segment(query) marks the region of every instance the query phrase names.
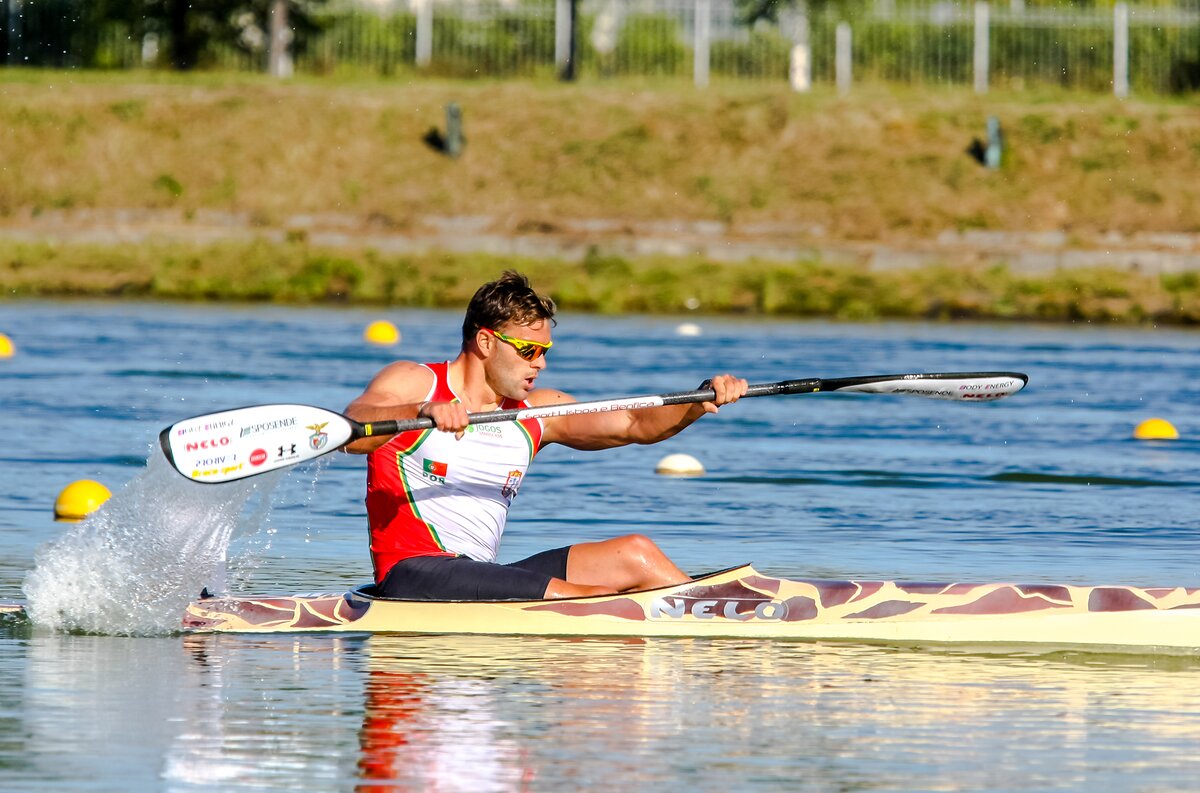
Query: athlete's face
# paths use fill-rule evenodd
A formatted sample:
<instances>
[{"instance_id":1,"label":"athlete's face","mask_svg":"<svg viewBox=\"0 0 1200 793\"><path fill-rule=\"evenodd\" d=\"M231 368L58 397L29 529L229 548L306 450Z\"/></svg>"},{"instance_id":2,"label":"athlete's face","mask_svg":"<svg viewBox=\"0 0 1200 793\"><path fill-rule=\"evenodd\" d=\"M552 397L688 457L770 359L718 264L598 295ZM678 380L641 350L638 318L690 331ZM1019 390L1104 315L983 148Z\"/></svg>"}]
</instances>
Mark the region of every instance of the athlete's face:
<instances>
[{"instance_id":1,"label":"athlete's face","mask_svg":"<svg viewBox=\"0 0 1200 793\"><path fill-rule=\"evenodd\" d=\"M535 380L547 364L546 354L539 354L532 360L527 360L517 348L526 346L503 340L502 336L518 341L530 341L548 345L551 341L551 330L549 321L539 319L532 324L522 325L507 323L500 327L492 329L498 334L481 331L481 335L486 335L491 348L488 359L491 364L488 368L496 391L510 399L523 400L535 387Z\"/></svg>"}]
</instances>

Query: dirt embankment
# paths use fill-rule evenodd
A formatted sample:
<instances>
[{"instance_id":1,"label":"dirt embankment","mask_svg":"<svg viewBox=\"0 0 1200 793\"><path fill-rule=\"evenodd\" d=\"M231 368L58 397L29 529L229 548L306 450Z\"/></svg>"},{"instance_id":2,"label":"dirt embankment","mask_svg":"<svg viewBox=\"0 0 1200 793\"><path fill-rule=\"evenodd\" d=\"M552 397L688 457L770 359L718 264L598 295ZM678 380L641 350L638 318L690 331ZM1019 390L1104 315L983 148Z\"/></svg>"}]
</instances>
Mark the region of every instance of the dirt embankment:
<instances>
[{"instance_id":1,"label":"dirt embankment","mask_svg":"<svg viewBox=\"0 0 1200 793\"><path fill-rule=\"evenodd\" d=\"M157 231L205 236L253 231L334 236L465 245L474 237L483 251L512 246L528 251L628 240L617 252L637 253L639 237L654 251L734 257L779 256L805 250L886 257L889 251L958 256L975 251L1053 253L1084 250L1186 255L1200 253L1200 116L1186 103L1035 93L981 97L958 91L862 88L849 97L792 94L782 87L727 85L700 92L682 84L608 83L568 86L530 82L274 83L258 77L10 74L0 77L0 127L5 155L0 178L0 223L6 230L69 234L71 229ZM430 128L444 128L444 107L453 101L463 109L467 147L457 160L435 152L423 141ZM1000 169L988 170L965 153L972 140L984 137L989 115L1000 119L1006 148Z\"/></svg>"}]
</instances>

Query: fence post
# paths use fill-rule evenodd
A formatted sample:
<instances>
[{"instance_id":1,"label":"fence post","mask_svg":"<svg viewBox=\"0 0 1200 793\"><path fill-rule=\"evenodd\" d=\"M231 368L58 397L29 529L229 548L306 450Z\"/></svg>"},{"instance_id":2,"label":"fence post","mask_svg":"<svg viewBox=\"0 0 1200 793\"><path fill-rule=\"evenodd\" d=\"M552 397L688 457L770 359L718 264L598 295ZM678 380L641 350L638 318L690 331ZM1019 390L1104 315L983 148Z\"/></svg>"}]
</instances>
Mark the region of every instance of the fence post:
<instances>
[{"instance_id":1,"label":"fence post","mask_svg":"<svg viewBox=\"0 0 1200 793\"><path fill-rule=\"evenodd\" d=\"M796 92L806 92L810 90L812 85L809 27L807 13L801 12L795 22L794 33L792 39L794 43L791 49L789 74L791 86Z\"/></svg>"},{"instance_id":2,"label":"fence post","mask_svg":"<svg viewBox=\"0 0 1200 793\"><path fill-rule=\"evenodd\" d=\"M570 0L555 0L555 63L556 73L561 75L565 73L571 56L570 47L572 25Z\"/></svg>"},{"instance_id":3,"label":"fence post","mask_svg":"<svg viewBox=\"0 0 1200 793\"><path fill-rule=\"evenodd\" d=\"M416 12L416 31L415 62L418 67L426 67L430 64L432 57L433 9L433 0L413 0Z\"/></svg>"},{"instance_id":4,"label":"fence post","mask_svg":"<svg viewBox=\"0 0 1200 793\"><path fill-rule=\"evenodd\" d=\"M1114 64L1113 87L1115 96L1119 98L1126 98L1129 93L1129 8L1125 2L1117 2L1114 6L1113 63Z\"/></svg>"},{"instance_id":5,"label":"fence post","mask_svg":"<svg viewBox=\"0 0 1200 793\"><path fill-rule=\"evenodd\" d=\"M711 0L695 0L694 36L694 82L696 87L703 88L707 87L709 81L710 59Z\"/></svg>"},{"instance_id":6,"label":"fence post","mask_svg":"<svg viewBox=\"0 0 1200 793\"><path fill-rule=\"evenodd\" d=\"M268 60L268 71L271 76L277 78L290 78L293 74L293 63L289 49L292 36L288 23L288 7L287 0L273 0L270 13Z\"/></svg>"},{"instance_id":7,"label":"fence post","mask_svg":"<svg viewBox=\"0 0 1200 793\"><path fill-rule=\"evenodd\" d=\"M836 80L839 93L845 95L850 91L852 79L852 33L850 25L845 22L841 22L836 26L835 41L835 58Z\"/></svg>"},{"instance_id":8,"label":"fence post","mask_svg":"<svg viewBox=\"0 0 1200 793\"><path fill-rule=\"evenodd\" d=\"M989 3L984 0L977 0L974 7L974 89L977 94L984 94L988 93L989 73Z\"/></svg>"}]
</instances>

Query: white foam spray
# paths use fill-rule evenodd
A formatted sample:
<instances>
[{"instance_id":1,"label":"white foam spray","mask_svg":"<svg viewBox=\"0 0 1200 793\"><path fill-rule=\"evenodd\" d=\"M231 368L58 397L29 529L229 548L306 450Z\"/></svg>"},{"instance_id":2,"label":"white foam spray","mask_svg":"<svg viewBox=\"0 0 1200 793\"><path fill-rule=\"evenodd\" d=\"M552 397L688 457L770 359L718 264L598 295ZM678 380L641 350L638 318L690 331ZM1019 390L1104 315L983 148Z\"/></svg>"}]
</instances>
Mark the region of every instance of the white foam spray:
<instances>
[{"instance_id":1,"label":"white foam spray","mask_svg":"<svg viewBox=\"0 0 1200 793\"><path fill-rule=\"evenodd\" d=\"M269 504L269 494L281 475L277 473L219 485L196 484L181 477L160 454L150 454L147 469L121 489L94 514L37 550L34 567L23 584L28 613L35 624L57 629L121 635L159 635L178 631L185 604L196 598L203 587L222 592L226 586L226 560L229 544L248 500L257 494L262 499L254 517L265 522Z\"/></svg>"}]
</instances>

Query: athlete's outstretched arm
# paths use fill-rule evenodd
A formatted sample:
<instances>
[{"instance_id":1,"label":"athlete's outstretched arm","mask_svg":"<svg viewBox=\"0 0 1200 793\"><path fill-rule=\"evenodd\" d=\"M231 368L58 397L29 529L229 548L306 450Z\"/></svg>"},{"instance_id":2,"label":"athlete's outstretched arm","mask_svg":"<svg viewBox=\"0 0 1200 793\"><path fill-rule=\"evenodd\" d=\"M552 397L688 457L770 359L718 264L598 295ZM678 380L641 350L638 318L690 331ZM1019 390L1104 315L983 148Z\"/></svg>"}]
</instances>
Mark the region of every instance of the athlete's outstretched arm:
<instances>
[{"instance_id":1,"label":"athlete's outstretched arm","mask_svg":"<svg viewBox=\"0 0 1200 793\"><path fill-rule=\"evenodd\" d=\"M711 402L676 405L638 410L556 417L545 419L544 443L557 443L581 450L591 450L611 448L632 444L653 444L674 436L707 413L716 413L721 405L735 402L747 392L747 380L724 374L712 378L711 385L715 392L715 399ZM546 389L532 393L529 402L536 405L577 401L565 393Z\"/></svg>"},{"instance_id":2,"label":"athlete's outstretched arm","mask_svg":"<svg viewBox=\"0 0 1200 793\"><path fill-rule=\"evenodd\" d=\"M394 419L398 420L415 418L433 383L434 374L425 367L411 361L397 361L383 368L372 380L361 394L346 407L345 414L356 421L367 422ZM359 454L369 453L387 441L390 436L384 435L358 439L344 447L343 451Z\"/></svg>"}]
</instances>

